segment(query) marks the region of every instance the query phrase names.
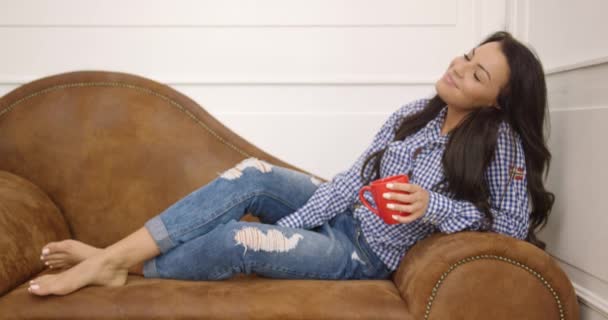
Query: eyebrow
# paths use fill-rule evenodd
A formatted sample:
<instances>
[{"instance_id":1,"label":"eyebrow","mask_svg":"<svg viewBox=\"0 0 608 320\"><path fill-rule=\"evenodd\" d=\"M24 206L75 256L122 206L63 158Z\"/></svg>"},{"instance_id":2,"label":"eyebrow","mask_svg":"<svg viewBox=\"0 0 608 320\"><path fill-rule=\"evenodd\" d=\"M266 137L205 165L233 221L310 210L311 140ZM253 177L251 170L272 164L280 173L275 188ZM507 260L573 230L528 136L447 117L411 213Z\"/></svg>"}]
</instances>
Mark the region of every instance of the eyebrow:
<instances>
[{"instance_id":1,"label":"eyebrow","mask_svg":"<svg viewBox=\"0 0 608 320\"><path fill-rule=\"evenodd\" d=\"M491 79L490 73L481 65L482 64L477 63L477 64L480 68L486 72L489 78L490 81ZM473 57L475 54L475 48L472 49Z\"/></svg>"}]
</instances>

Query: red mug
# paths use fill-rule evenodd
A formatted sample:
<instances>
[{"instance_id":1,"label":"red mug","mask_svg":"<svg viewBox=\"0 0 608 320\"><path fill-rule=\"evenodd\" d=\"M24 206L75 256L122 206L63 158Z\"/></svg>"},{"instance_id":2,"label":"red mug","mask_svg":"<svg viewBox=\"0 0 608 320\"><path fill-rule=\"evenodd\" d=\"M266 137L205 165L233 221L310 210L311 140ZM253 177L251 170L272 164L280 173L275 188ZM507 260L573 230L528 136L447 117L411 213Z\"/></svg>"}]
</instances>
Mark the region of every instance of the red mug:
<instances>
[{"instance_id":1,"label":"red mug","mask_svg":"<svg viewBox=\"0 0 608 320\"><path fill-rule=\"evenodd\" d=\"M404 204L400 202L397 202L393 199L384 199L383 194L387 192L409 194L408 192L388 189L386 185L391 182L408 183L409 179L407 175L395 175L372 181L369 185L360 189L359 196L361 203L381 218L388 224L395 224L400 223L393 219L391 215L406 216L411 214L391 209L387 208L387 203ZM378 208L372 207L367 201L364 196L365 191L370 191Z\"/></svg>"}]
</instances>

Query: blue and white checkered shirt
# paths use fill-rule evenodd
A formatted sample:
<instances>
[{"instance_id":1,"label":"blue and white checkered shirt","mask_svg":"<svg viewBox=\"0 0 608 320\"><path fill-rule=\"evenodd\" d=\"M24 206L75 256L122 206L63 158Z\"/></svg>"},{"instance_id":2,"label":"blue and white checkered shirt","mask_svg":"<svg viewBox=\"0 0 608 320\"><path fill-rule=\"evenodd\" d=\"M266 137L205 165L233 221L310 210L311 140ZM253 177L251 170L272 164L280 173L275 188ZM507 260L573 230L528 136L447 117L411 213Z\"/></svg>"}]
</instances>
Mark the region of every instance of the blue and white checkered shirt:
<instances>
[{"instance_id":1,"label":"blue and white checkered shirt","mask_svg":"<svg viewBox=\"0 0 608 320\"><path fill-rule=\"evenodd\" d=\"M429 100L425 98L414 101L401 107L388 118L374 138L371 144L348 170L339 173L330 181L321 184L304 206L275 223L280 226L309 229L319 226L349 208L353 208L353 214L361 223L363 234L373 250L389 269L395 271L408 250L418 241L436 232L451 233L466 230L478 230L489 223L484 216L471 202L455 200L451 194L431 190L444 178L442 158L448 138L440 132L447 110L445 106L439 115L420 130L401 141L393 141L399 120L424 108ZM523 240L527 235L529 224L529 204L525 166L525 161L521 139L515 134L507 123L503 122L499 127L495 154L485 173L490 191L490 203L494 221L491 230ZM429 192L429 202L427 211L421 218L409 223L389 225L366 207L359 204L358 191L364 186L360 174L363 162L371 154L388 146L380 166L381 177L402 174L410 174L410 183L419 185ZM376 206L371 196L366 192L366 198L372 206ZM509 175L515 171L518 175L516 179L509 179ZM366 175L371 172L371 164L366 169ZM513 164L518 170L514 170L509 167Z\"/></svg>"}]
</instances>

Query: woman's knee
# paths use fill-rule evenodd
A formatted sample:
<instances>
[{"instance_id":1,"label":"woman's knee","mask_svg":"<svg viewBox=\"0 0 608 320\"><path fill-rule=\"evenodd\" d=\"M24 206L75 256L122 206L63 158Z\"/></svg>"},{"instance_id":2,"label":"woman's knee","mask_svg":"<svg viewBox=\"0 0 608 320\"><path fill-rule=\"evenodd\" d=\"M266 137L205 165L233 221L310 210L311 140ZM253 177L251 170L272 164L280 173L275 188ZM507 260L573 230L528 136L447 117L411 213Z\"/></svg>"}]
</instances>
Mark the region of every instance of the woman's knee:
<instances>
[{"instance_id":1,"label":"woman's knee","mask_svg":"<svg viewBox=\"0 0 608 320\"><path fill-rule=\"evenodd\" d=\"M271 187L291 180L297 174L279 166L273 165L265 161L252 157L242 161L232 168L222 173L223 174L219 177L228 181L233 181L243 185L250 185L257 190L261 189L266 190Z\"/></svg>"},{"instance_id":2,"label":"woman's knee","mask_svg":"<svg viewBox=\"0 0 608 320\"><path fill-rule=\"evenodd\" d=\"M304 173L279 166L273 165L265 161L254 158L247 158L232 168L224 172L219 179L229 182L233 182L238 185L239 190L250 192L255 191L273 195L280 198L287 199L290 204L299 206L304 204L307 199L312 195L321 183L321 181L310 175Z\"/></svg>"},{"instance_id":3,"label":"woman's knee","mask_svg":"<svg viewBox=\"0 0 608 320\"><path fill-rule=\"evenodd\" d=\"M224 172L220 177L229 180L235 180L243 178L246 173L246 168L252 168L256 169L260 173L270 173L274 166L266 162L253 157L244 160L239 163L234 167Z\"/></svg>"}]
</instances>

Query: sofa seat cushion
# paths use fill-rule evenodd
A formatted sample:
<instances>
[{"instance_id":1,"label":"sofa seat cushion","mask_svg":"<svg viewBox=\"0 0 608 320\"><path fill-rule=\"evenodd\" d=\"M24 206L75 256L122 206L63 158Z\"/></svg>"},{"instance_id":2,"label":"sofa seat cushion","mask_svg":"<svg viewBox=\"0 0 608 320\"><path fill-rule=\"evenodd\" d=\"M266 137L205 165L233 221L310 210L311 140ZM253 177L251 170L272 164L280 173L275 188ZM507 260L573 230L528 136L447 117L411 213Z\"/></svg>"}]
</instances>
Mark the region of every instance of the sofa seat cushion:
<instances>
[{"instance_id":1,"label":"sofa seat cushion","mask_svg":"<svg viewBox=\"0 0 608 320\"><path fill-rule=\"evenodd\" d=\"M264 278L253 275L238 275L230 279L221 281L187 281L167 279L148 279L134 275L129 275L126 285L121 287L107 287L87 286L70 295L38 297L30 294L27 290L27 282L14 289L0 299L0 312L4 319L61 318L94 319L98 318L145 319L171 319L194 318L219 319L407 319L406 305L399 294L393 282L389 280L344 280L338 281L316 280L288 280ZM42 273L56 273L47 271Z\"/></svg>"}]
</instances>

